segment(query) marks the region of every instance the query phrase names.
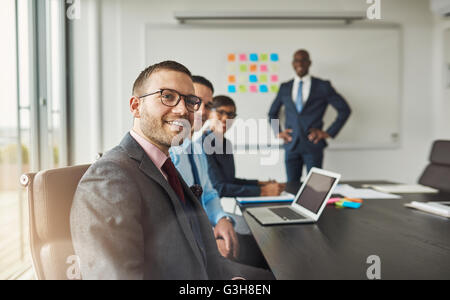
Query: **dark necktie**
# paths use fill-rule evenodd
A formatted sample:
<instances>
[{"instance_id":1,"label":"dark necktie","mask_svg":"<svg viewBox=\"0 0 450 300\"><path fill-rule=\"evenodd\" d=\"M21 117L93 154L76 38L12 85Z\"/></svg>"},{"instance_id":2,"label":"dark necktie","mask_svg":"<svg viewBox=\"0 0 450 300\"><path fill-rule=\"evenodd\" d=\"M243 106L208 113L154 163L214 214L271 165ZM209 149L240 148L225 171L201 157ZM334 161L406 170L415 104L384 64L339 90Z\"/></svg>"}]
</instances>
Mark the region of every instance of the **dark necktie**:
<instances>
[{"instance_id":1,"label":"dark necktie","mask_svg":"<svg viewBox=\"0 0 450 300\"><path fill-rule=\"evenodd\" d=\"M183 189L180 181L178 177L176 169L172 162L170 158L167 158L167 159L164 164L163 163L162 170L167 174L168 180L168 181L170 185L178 196L184 205L185 201Z\"/></svg>"}]
</instances>

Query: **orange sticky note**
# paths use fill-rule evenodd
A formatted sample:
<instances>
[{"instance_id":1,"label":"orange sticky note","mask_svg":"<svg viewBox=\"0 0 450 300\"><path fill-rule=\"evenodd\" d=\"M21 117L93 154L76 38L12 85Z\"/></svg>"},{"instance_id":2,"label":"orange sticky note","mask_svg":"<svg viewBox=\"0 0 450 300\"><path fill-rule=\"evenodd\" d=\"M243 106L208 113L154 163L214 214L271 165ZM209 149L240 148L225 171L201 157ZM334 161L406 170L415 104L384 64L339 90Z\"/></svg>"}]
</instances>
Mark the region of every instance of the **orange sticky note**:
<instances>
[{"instance_id":1,"label":"orange sticky note","mask_svg":"<svg viewBox=\"0 0 450 300\"><path fill-rule=\"evenodd\" d=\"M234 75L230 75L229 77L228 75L228 82L231 83L235 83L236 81L236 77Z\"/></svg>"},{"instance_id":2,"label":"orange sticky note","mask_svg":"<svg viewBox=\"0 0 450 300\"><path fill-rule=\"evenodd\" d=\"M251 64L250 67L250 72L256 72L257 70L257 65L255 64Z\"/></svg>"},{"instance_id":3,"label":"orange sticky note","mask_svg":"<svg viewBox=\"0 0 450 300\"><path fill-rule=\"evenodd\" d=\"M236 58L235 54L228 54L228 61L230 62L234 62Z\"/></svg>"}]
</instances>

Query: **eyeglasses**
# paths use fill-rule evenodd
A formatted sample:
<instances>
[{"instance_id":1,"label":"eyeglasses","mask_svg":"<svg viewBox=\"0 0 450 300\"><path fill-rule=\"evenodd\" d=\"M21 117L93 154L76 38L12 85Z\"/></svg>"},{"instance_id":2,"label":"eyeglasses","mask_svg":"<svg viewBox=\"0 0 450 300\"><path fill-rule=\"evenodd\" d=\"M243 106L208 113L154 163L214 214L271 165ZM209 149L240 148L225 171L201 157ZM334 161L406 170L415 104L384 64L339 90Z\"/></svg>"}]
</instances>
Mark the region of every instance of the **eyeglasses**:
<instances>
[{"instance_id":1,"label":"eyeglasses","mask_svg":"<svg viewBox=\"0 0 450 300\"><path fill-rule=\"evenodd\" d=\"M174 107L178 105L183 97L186 105L186 109L191 112L195 112L198 111L201 105L202 101L199 97L192 95L184 95L174 90L168 89L162 89L155 92L138 97L140 99L159 93L160 93L160 99L162 104L169 107Z\"/></svg>"},{"instance_id":2,"label":"eyeglasses","mask_svg":"<svg viewBox=\"0 0 450 300\"><path fill-rule=\"evenodd\" d=\"M238 115L234 112L229 112L222 110L213 109L213 111L215 111L220 117L224 117L222 116L226 115L228 119L235 119L237 116Z\"/></svg>"}]
</instances>

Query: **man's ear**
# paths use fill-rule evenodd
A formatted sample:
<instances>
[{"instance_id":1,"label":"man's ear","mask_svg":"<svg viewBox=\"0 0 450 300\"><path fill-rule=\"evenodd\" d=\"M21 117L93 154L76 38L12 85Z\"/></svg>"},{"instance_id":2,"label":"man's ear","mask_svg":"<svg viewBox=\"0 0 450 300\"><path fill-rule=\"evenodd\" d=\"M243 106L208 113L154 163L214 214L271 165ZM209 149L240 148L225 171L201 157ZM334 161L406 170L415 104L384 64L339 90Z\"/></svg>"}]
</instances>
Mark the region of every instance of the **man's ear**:
<instances>
[{"instance_id":1,"label":"man's ear","mask_svg":"<svg viewBox=\"0 0 450 300\"><path fill-rule=\"evenodd\" d=\"M140 118L140 109L139 111L140 103L140 99L134 96L130 99L129 105L130 103L130 110L134 118Z\"/></svg>"}]
</instances>

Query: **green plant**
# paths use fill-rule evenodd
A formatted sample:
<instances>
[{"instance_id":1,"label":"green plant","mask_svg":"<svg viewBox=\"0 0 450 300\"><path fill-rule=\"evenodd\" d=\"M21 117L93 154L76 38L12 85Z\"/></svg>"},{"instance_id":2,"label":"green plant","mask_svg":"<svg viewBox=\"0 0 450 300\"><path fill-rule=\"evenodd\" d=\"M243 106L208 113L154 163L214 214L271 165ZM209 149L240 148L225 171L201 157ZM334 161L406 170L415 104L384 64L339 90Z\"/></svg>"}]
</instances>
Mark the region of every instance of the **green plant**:
<instances>
[{"instance_id":1,"label":"green plant","mask_svg":"<svg viewBox=\"0 0 450 300\"><path fill-rule=\"evenodd\" d=\"M10 144L6 146L0 152L1 161L0 159L1 164L2 163L6 163L15 164L19 163L18 159L19 157L19 152L18 145L16 144ZM29 152L28 148L24 145L23 144L21 145L22 157L21 155L22 160L22 164L26 165L29 164Z\"/></svg>"}]
</instances>

